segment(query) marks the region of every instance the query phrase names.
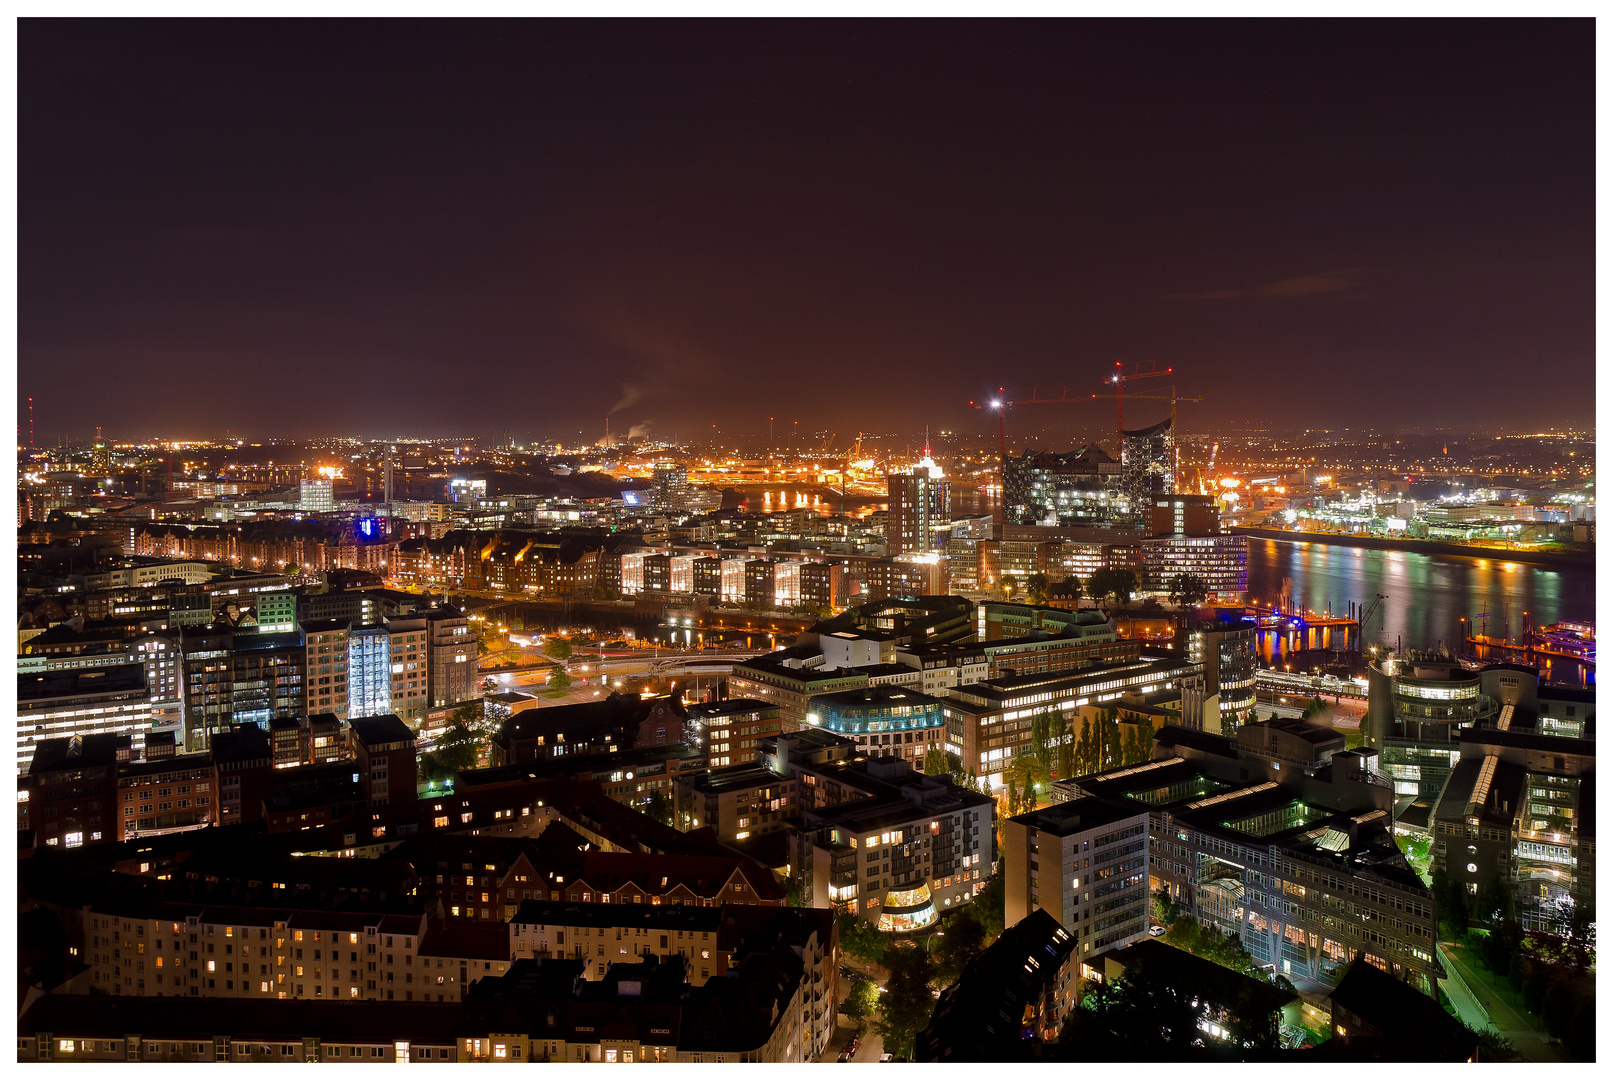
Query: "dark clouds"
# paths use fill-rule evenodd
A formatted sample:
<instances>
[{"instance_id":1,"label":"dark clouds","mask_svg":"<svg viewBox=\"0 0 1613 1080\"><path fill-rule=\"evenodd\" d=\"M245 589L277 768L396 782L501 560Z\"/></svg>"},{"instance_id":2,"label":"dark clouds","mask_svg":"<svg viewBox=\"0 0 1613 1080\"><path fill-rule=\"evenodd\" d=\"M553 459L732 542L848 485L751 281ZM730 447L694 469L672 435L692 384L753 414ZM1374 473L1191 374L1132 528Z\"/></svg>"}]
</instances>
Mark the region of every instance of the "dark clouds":
<instances>
[{"instance_id":1,"label":"dark clouds","mask_svg":"<svg viewBox=\"0 0 1613 1080\"><path fill-rule=\"evenodd\" d=\"M1174 365L1183 393L1205 394L1202 423L1277 417L1290 424L1588 423L1593 340L1593 42L1590 22L609 22L24 22L20 32L20 392L36 396L41 431L192 434L597 433L606 415L663 432L765 431L768 414L839 430L988 425L964 403L994 385L1095 385L1116 358Z\"/></svg>"}]
</instances>

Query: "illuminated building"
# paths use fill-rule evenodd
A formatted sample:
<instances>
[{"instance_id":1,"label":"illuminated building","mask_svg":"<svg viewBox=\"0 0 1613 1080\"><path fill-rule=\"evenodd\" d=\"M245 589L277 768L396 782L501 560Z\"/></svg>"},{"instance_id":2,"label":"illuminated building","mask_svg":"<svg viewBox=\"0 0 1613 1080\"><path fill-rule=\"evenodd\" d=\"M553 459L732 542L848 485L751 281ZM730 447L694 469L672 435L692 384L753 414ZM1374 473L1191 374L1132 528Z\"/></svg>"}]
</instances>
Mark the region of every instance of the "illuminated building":
<instances>
[{"instance_id":1,"label":"illuminated building","mask_svg":"<svg viewBox=\"0 0 1613 1080\"><path fill-rule=\"evenodd\" d=\"M1248 541L1246 536L1218 534L1205 536L1147 538L1136 542L1122 560L1123 549L1113 549L1110 554L1110 566L1132 565L1138 572L1140 584L1145 591L1164 593L1168 591L1170 580L1178 574L1189 574L1201 578L1208 587L1211 597L1241 599L1248 591Z\"/></svg>"},{"instance_id":2,"label":"illuminated building","mask_svg":"<svg viewBox=\"0 0 1613 1080\"><path fill-rule=\"evenodd\" d=\"M1202 696L1217 695L1221 725L1216 734L1228 732L1253 708L1255 699L1256 643L1257 631L1253 625L1208 624L1193 628L1188 632L1186 644L1188 660L1203 667ZM1183 717L1197 715L1184 705Z\"/></svg>"},{"instance_id":3,"label":"illuminated building","mask_svg":"<svg viewBox=\"0 0 1613 1080\"><path fill-rule=\"evenodd\" d=\"M330 512L335 510L332 480L309 480L305 479L299 482L299 496L297 508L304 511L321 512Z\"/></svg>"},{"instance_id":4,"label":"illuminated building","mask_svg":"<svg viewBox=\"0 0 1613 1080\"><path fill-rule=\"evenodd\" d=\"M1145 509L1157 496L1174 494L1176 490L1177 457L1173 423L1170 418L1150 427L1122 432L1121 485L1128 499L1131 519L1139 525L1146 519Z\"/></svg>"},{"instance_id":5,"label":"illuminated building","mask_svg":"<svg viewBox=\"0 0 1613 1080\"><path fill-rule=\"evenodd\" d=\"M687 706L686 738L691 747L707 755L710 765L714 767L753 761L762 738L780 733L782 725L780 708L774 703L750 698L731 698L721 701Z\"/></svg>"},{"instance_id":6,"label":"illuminated building","mask_svg":"<svg viewBox=\"0 0 1613 1080\"><path fill-rule=\"evenodd\" d=\"M791 866L803 893L813 907L838 906L886 931L905 932L932 925L941 914L972 901L990 875L995 846L995 802L988 797L953 784L949 777L920 775L902 758L835 759L830 748L803 741L799 750L785 745L793 737L781 736L775 757L797 781L796 796L802 819Z\"/></svg>"},{"instance_id":7,"label":"illuminated building","mask_svg":"<svg viewBox=\"0 0 1613 1080\"><path fill-rule=\"evenodd\" d=\"M297 631L297 613L299 597L293 590L258 593L257 599L256 618L258 633L287 633Z\"/></svg>"},{"instance_id":8,"label":"illuminated building","mask_svg":"<svg viewBox=\"0 0 1613 1080\"><path fill-rule=\"evenodd\" d=\"M390 712L409 722L419 723L431 706L429 694L429 651L426 620L417 614L406 618L387 620L387 626L390 655Z\"/></svg>"},{"instance_id":9,"label":"illuminated building","mask_svg":"<svg viewBox=\"0 0 1613 1080\"><path fill-rule=\"evenodd\" d=\"M922 771L927 752L945 749L946 722L939 699L912 689L890 685L871 685L863 688L820 695L813 698L805 718L806 724L843 736L856 744L859 753L869 756L892 756L907 760L915 771Z\"/></svg>"},{"instance_id":10,"label":"illuminated building","mask_svg":"<svg viewBox=\"0 0 1613 1080\"><path fill-rule=\"evenodd\" d=\"M685 465L674 463L663 463L653 466L652 485L650 493L650 505L653 509L680 514L688 509L688 494L687 471Z\"/></svg>"},{"instance_id":11,"label":"illuminated building","mask_svg":"<svg viewBox=\"0 0 1613 1080\"><path fill-rule=\"evenodd\" d=\"M1178 686L1182 679L1201 674L1198 664L1169 660L1136 660L1093 665L1079 670L1009 676L953 688L942 702L949 728L947 750L961 755L965 767L984 777L993 789L1003 786L1003 774L1009 763L1030 746L1031 722L1036 716L1053 710L1068 731L1070 717L1079 706L1096 703L1118 703L1127 692L1149 693Z\"/></svg>"},{"instance_id":12,"label":"illuminated building","mask_svg":"<svg viewBox=\"0 0 1613 1080\"><path fill-rule=\"evenodd\" d=\"M1521 693L1525 677L1495 670L1487 678L1447 657L1408 652L1389 656L1368 663L1368 708L1360 726L1367 746L1378 750L1385 770L1393 779L1400 818L1416 803L1422 808L1407 823L1425 828L1428 808L1437 800L1459 755L1459 730L1493 720L1502 708L1496 697L1504 688L1511 697ZM1526 669L1531 690L1535 680L1532 669Z\"/></svg>"},{"instance_id":13,"label":"illuminated building","mask_svg":"<svg viewBox=\"0 0 1613 1080\"><path fill-rule=\"evenodd\" d=\"M908 475L893 474L886 477L889 506L886 531L888 555L897 555L909 552L933 552L944 548L950 532L951 482L943 477L940 470L927 455Z\"/></svg>"},{"instance_id":14,"label":"illuminated building","mask_svg":"<svg viewBox=\"0 0 1613 1080\"><path fill-rule=\"evenodd\" d=\"M479 664L477 643L465 617L457 609L447 606L423 612L429 636L430 675L427 695L433 707L449 706L479 697Z\"/></svg>"},{"instance_id":15,"label":"illuminated building","mask_svg":"<svg viewBox=\"0 0 1613 1080\"><path fill-rule=\"evenodd\" d=\"M1595 863L1594 815L1595 809L1594 691L1531 685L1531 669L1506 667L1524 691L1515 702L1504 703L1494 719L1459 730L1458 756L1431 815L1432 866L1441 868L1473 897L1479 897L1498 879L1510 895L1524 931L1563 936L1575 908L1594 901ZM1573 710L1578 726L1565 729L1557 713Z\"/></svg>"},{"instance_id":16,"label":"illuminated building","mask_svg":"<svg viewBox=\"0 0 1613 1080\"><path fill-rule=\"evenodd\" d=\"M820 694L860 688L869 684L867 674L855 669L828 669L821 667L822 653L814 646L795 646L758 656L734 665L729 680L729 696L762 700L779 707L785 732L795 731L804 725L811 698Z\"/></svg>"},{"instance_id":17,"label":"illuminated building","mask_svg":"<svg viewBox=\"0 0 1613 1080\"><path fill-rule=\"evenodd\" d=\"M1003 826L1005 925L1012 926L1036 911L1045 911L1075 940L1077 954L1083 958L1145 939L1149 923L1149 813L1146 807L1083 796L1008 819Z\"/></svg>"},{"instance_id":18,"label":"illuminated building","mask_svg":"<svg viewBox=\"0 0 1613 1080\"><path fill-rule=\"evenodd\" d=\"M1094 443L1080 451L1063 454L1027 451L1005 463L1004 521L1011 524L1104 526L1127 523L1130 518L1129 502L1121 485L1121 464Z\"/></svg>"},{"instance_id":19,"label":"illuminated building","mask_svg":"<svg viewBox=\"0 0 1613 1080\"><path fill-rule=\"evenodd\" d=\"M327 620L308 624L304 629L307 656L306 705L308 713L331 713L344 718L349 715L350 673L350 623L345 620Z\"/></svg>"},{"instance_id":20,"label":"illuminated building","mask_svg":"<svg viewBox=\"0 0 1613 1080\"><path fill-rule=\"evenodd\" d=\"M1056 802L1095 797L1149 816L1148 890L1164 891L1192 917L1224 934L1236 933L1253 958L1287 975L1328 983L1359 952L1429 996L1442 972L1435 955L1436 912L1433 894L1406 862L1393 836L1393 792L1372 750L1346 750L1344 734L1299 720L1275 720L1241 725L1235 739L1168 725L1156 735L1154 761L1054 783Z\"/></svg>"}]
</instances>

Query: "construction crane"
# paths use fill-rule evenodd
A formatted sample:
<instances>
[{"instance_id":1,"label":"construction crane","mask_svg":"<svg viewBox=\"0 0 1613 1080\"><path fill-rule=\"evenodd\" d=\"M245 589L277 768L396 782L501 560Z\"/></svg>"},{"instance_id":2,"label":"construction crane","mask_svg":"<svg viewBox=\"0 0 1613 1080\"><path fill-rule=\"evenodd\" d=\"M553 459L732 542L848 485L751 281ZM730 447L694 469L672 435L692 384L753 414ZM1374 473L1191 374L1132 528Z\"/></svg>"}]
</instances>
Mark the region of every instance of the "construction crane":
<instances>
[{"instance_id":1,"label":"construction crane","mask_svg":"<svg viewBox=\"0 0 1613 1080\"><path fill-rule=\"evenodd\" d=\"M1363 645L1370 618L1379 608L1383 600L1387 598L1385 594L1376 594L1375 598L1366 608L1362 614L1359 622L1360 632L1360 641Z\"/></svg>"},{"instance_id":2,"label":"construction crane","mask_svg":"<svg viewBox=\"0 0 1613 1080\"><path fill-rule=\"evenodd\" d=\"M1117 439L1123 440L1124 425L1123 420L1123 403L1125 395L1125 386L1127 382L1147 378L1167 376L1173 372L1173 368L1168 367L1161 372L1151 363L1150 371L1142 372L1140 363L1134 365L1135 370L1130 373L1125 372L1122 362L1116 361L1116 372L1107 380L1116 387L1117 417Z\"/></svg>"}]
</instances>

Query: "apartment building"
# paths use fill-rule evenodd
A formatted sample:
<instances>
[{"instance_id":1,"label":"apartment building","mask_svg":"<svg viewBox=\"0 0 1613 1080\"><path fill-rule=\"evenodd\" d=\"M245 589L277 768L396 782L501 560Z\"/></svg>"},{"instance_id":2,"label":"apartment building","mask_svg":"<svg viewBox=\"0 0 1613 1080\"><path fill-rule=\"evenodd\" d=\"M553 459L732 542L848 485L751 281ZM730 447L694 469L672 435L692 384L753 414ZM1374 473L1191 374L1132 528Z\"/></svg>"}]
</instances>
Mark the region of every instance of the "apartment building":
<instances>
[{"instance_id":1,"label":"apartment building","mask_svg":"<svg viewBox=\"0 0 1613 1080\"><path fill-rule=\"evenodd\" d=\"M1149 813L1145 808L1088 797L1059 803L1009 819L1003 829L1005 924L1012 926L1036 910L1047 912L1071 936L1076 953L1083 958L1145 939L1149 921Z\"/></svg>"}]
</instances>

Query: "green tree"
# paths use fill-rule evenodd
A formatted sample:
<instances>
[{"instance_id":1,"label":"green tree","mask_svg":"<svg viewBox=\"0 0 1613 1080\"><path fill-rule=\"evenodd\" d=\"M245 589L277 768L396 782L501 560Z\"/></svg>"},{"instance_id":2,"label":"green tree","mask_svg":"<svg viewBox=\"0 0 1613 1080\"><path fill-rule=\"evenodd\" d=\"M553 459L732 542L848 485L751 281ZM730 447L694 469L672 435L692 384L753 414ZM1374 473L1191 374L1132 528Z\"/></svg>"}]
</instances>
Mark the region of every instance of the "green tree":
<instances>
[{"instance_id":1,"label":"green tree","mask_svg":"<svg viewBox=\"0 0 1613 1080\"><path fill-rule=\"evenodd\" d=\"M1033 605L1044 605L1047 600L1047 594L1050 583L1046 575L1039 572L1030 575L1026 580L1026 593L1028 602Z\"/></svg>"},{"instance_id":2,"label":"green tree","mask_svg":"<svg viewBox=\"0 0 1613 1080\"><path fill-rule=\"evenodd\" d=\"M1202 603L1209 596L1209 586L1207 581L1198 575L1187 573L1178 573L1169 578L1167 584L1168 598L1172 604L1184 607L1192 607Z\"/></svg>"},{"instance_id":3,"label":"green tree","mask_svg":"<svg viewBox=\"0 0 1613 1080\"><path fill-rule=\"evenodd\" d=\"M482 734L466 722L456 713L449 726L437 740L432 751L422 756L420 760L420 770L427 780L439 781L451 778L459 772L475 768L479 757Z\"/></svg>"},{"instance_id":4,"label":"green tree","mask_svg":"<svg viewBox=\"0 0 1613 1080\"><path fill-rule=\"evenodd\" d=\"M979 919L985 929L988 939L993 940L1003 932L1005 921L1005 884L1001 861L999 861L985 887L976 897L972 906L975 917Z\"/></svg>"},{"instance_id":5,"label":"green tree","mask_svg":"<svg viewBox=\"0 0 1613 1080\"><path fill-rule=\"evenodd\" d=\"M294 576L300 574L301 568L298 564L291 562L287 562L284 566L282 571L283 575L290 576Z\"/></svg>"},{"instance_id":6,"label":"green tree","mask_svg":"<svg viewBox=\"0 0 1613 1080\"><path fill-rule=\"evenodd\" d=\"M572 645L568 638L556 635L551 635L546 638L543 648L545 655L562 662L570 659L572 655Z\"/></svg>"},{"instance_id":7,"label":"green tree","mask_svg":"<svg viewBox=\"0 0 1613 1080\"><path fill-rule=\"evenodd\" d=\"M926 752L923 761L922 770L925 775L938 776L949 772L945 752L937 748L932 748Z\"/></svg>"},{"instance_id":8,"label":"green tree","mask_svg":"<svg viewBox=\"0 0 1613 1080\"><path fill-rule=\"evenodd\" d=\"M1491 879L1475 900L1473 912L1475 916L1491 927L1493 932L1499 930L1511 918L1513 905L1511 890L1498 872ZM1499 967L1492 965L1492 969L1503 973L1506 969L1506 959L1503 953ZM1521 928L1518 933L1521 942Z\"/></svg>"},{"instance_id":9,"label":"green tree","mask_svg":"<svg viewBox=\"0 0 1613 1080\"><path fill-rule=\"evenodd\" d=\"M1153 915L1156 921L1167 927L1173 925L1181 915L1181 906L1171 899L1169 893L1166 889L1162 888L1151 895Z\"/></svg>"},{"instance_id":10,"label":"green tree","mask_svg":"<svg viewBox=\"0 0 1613 1080\"><path fill-rule=\"evenodd\" d=\"M1468 910L1467 895L1461 884L1450 877L1441 865L1433 868L1431 889L1434 895L1440 926L1445 934L1444 940L1458 940L1465 933L1468 922Z\"/></svg>"},{"instance_id":11,"label":"green tree","mask_svg":"<svg viewBox=\"0 0 1613 1080\"><path fill-rule=\"evenodd\" d=\"M853 983L842 1010L858 1031L862 1031L865 1023L877 1010L879 994L876 984L872 980L864 979Z\"/></svg>"},{"instance_id":12,"label":"green tree","mask_svg":"<svg viewBox=\"0 0 1613 1080\"><path fill-rule=\"evenodd\" d=\"M1067 779L1076 775L1076 760L1074 740L1067 730L1060 738L1058 745L1057 768L1059 777Z\"/></svg>"},{"instance_id":13,"label":"green tree","mask_svg":"<svg viewBox=\"0 0 1613 1080\"><path fill-rule=\"evenodd\" d=\"M942 925L940 940L934 955L935 974L942 985L950 985L957 980L966 964L986 948L986 932L984 926L976 917L971 904Z\"/></svg>"},{"instance_id":14,"label":"green tree","mask_svg":"<svg viewBox=\"0 0 1613 1080\"><path fill-rule=\"evenodd\" d=\"M552 690L561 691L570 687L573 682L571 675L563 669L557 667L552 672L547 682L548 687Z\"/></svg>"},{"instance_id":15,"label":"green tree","mask_svg":"<svg viewBox=\"0 0 1613 1080\"><path fill-rule=\"evenodd\" d=\"M890 972L874 1028L880 1035L886 1051L898 1058L910 1060L913 1056L915 1036L928 1025L935 1003L930 987L931 969L930 958L923 948L908 945L887 950L884 965Z\"/></svg>"},{"instance_id":16,"label":"green tree","mask_svg":"<svg viewBox=\"0 0 1613 1080\"><path fill-rule=\"evenodd\" d=\"M869 964L882 964L890 935L882 933L870 922L852 914L842 906L836 909L841 947L846 954Z\"/></svg>"},{"instance_id":17,"label":"green tree","mask_svg":"<svg viewBox=\"0 0 1613 1080\"><path fill-rule=\"evenodd\" d=\"M669 826L673 825L674 813L674 800L663 790L657 789L652 791L644 811L649 816L660 823Z\"/></svg>"},{"instance_id":18,"label":"green tree","mask_svg":"<svg viewBox=\"0 0 1613 1080\"><path fill-rule=\"evenodd\" d=\"M1318 696L1314 696L1307 704L1302 713L1302 719L1307 719L1324 711L1327 707L1324 701Z\"/></svg>"},{"instance_id":19,"label":"green tree","mask_svg":"<svg viewBox=\"0 0 1613 1080\"><path fill-rule=\"evenodd\" d=\"M1072 575L1067 577L1060 583L1071 602L1078 602L1085 592L1083 584L1079 579Z\"/></svg>"}]
</instances>

